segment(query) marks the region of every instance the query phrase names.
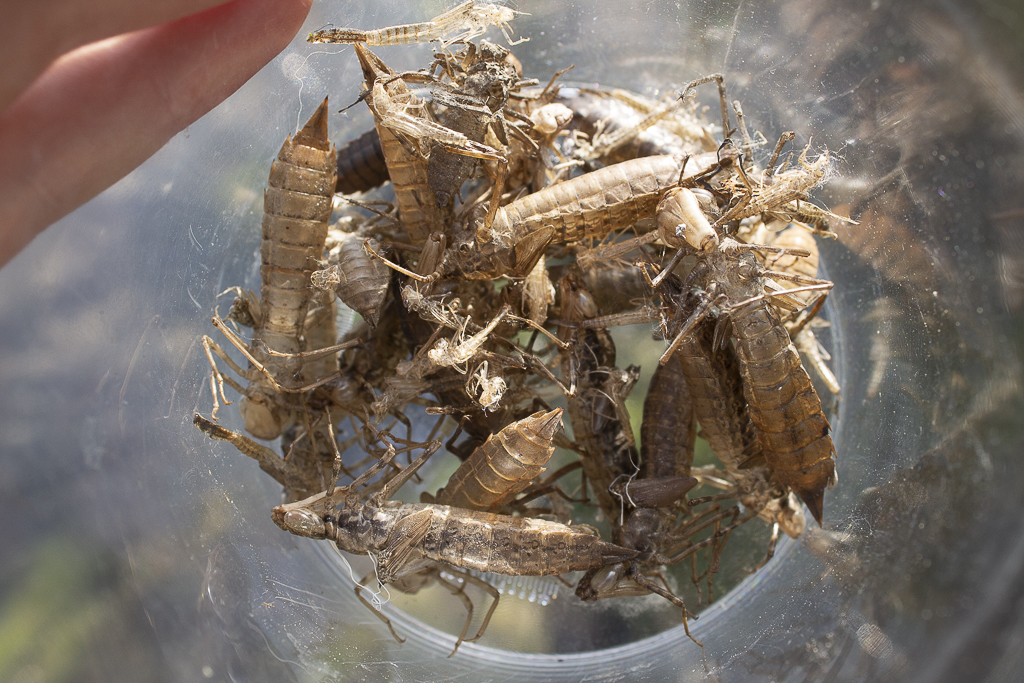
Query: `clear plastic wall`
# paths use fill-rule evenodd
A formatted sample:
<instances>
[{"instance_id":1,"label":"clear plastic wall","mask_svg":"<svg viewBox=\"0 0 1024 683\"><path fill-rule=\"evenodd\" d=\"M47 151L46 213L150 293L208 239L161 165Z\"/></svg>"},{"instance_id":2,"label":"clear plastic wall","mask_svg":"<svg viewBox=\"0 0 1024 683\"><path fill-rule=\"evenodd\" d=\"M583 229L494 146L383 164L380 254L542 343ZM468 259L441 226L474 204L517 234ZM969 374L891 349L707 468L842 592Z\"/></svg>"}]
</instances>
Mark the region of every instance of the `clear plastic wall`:
<instances>
[{"instance_id":1,"label":"clear plastic wall","mask_svg":"<svg viewBox=\"0 0 1024 683\"><path fill-rule=\"evenodd\" d=\"M841 175L817 195L827 205L851 211L861 222L821 248L826 275L837 283L831 297L833 365L844 386L834 419L840 485L827 495L825 530L812 529L691 622L702 651L685 636L677 620L651 629L642 609L580 605L565 587L555 600L540 599L551 586L516 586L481 644L464 644L453 658L446 623L463 619L459 600L421 605L434 619L417 620L391 604L384 607L408 642L397 644L380 621L354 599L351 580L329 547L283 533L268 518L280 488L229 445L210 442L190 424L195 409L209 414L208 367L200 344L221 291L232 285L257 287L262 189L279 144L329 94L334 112L358 98L361 76L351 48L306 45L302 36L234 96L180 135L130 176L46 232L0 273L0 495L6 511L0 534L0 679L12 681L614 680L903 681L1018 680L1022 672L1024 573L1024 430L1019 426L1024 256L1024 101L1019 70L1021 10L1012 6L791 0L771 2L521 2L514 32L532 39L514 49L529 74L543 79L573 63L573 82L622 87L654 95L719 70L750 120L770 140L791 129L839 155ZM440 2L317 2L304 30L330 24L370 28L425 19L442 11ZM430 46L381 48L379 54L396 70L423 68ZM330 120L333 139L342 142L372 125L362 105ZM232 407L224 423L241 427Z\"/></svg>"}]
</instances>

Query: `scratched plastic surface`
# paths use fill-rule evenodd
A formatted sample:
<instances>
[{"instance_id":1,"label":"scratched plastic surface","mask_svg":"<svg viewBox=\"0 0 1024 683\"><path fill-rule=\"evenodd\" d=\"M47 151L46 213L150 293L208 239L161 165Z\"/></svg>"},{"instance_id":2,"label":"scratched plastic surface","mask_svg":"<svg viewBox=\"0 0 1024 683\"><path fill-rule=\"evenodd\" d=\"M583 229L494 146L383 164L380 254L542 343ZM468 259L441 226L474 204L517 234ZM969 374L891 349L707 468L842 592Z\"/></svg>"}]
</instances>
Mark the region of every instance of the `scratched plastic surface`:
<instances>
[{"instance_id":1,"label":"scratched plastic surface","mask_svg":"<svg viewBox=\"0 0 1024 683\"><path fill-rule=\"evenodd\" d=\"M1012 67L1023 51L1005 25L949 4L809 2L542 2L523 0L513 29L532 40L515 49L529 74L543 77L572 63L574 81L654 92L720 70L752 123L770 139L791 128L840 155L842 176L820 194L832 207L850 205L863 223L821 249L828 276L834 278L832 344L844 394L834 423L840 485L826 497L826 528L785 545L766 568L723 596L692 625L704 652L687 639L676 621L653 629L642 607L578 604L567 588L541 606L550 585L517 584L480 645L467 644L447 659L463 609L454 599L408 605L409 614L435 614L424 622L386 606L407 643L397 644L378 620L355 601L347 573L328 546L284 535L268 518L280 489L230 446L213 444L191 426L192 411L209 409L205 361L196 340L207 332L216 294L232 284L257 284L260 207L268 166L281 142L327 93L335 111L357 98L360 77L351 48L306 45L301 37L236 95L174 140L136 172L50 230L0 273L0 498L6 503L0 541L0 679L14 681L595 680L912 681L1017 680L1024 671L1020 602L1024 588L1024 440L1020 426L1024 199L1024 101ZM328 24L373 27L433 17L440 2L318 3L304 31ZM428 46L379 48L395 69L420 68L430 56ZM371 125L364 107L330 119L336 141L344 141ZM238 429L241 421L229 407L225 423Z\"/></svg>"}]
</instances>

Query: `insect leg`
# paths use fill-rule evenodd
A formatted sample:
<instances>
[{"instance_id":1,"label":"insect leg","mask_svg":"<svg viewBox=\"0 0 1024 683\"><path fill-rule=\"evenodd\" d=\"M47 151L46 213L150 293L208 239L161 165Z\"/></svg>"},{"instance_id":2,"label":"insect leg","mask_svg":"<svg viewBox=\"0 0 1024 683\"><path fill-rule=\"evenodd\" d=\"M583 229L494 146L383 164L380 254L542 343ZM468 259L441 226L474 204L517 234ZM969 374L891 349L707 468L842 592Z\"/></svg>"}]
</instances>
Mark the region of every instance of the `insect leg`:
<instances>
[{"instance_id":1,"label":"insect leg","mask_svg":"<svg viewBox=\"0 0 1024 683\"><path fill-rule=\"evenodd\" d=\"M777 161L783 147L787 142L792 141L795 137L795 133L792 131L787 131L782 134L769 160L764 176L766 183L774 174Z\"/></svg>"},{"instance_id":2,"label":"insect leg","mask_svg":"<svg viewBox=\"0 0 1024 683\"><path fill-rule=\"evenodd\" d=\"M466 609L467 614L466 619L456 641L454 648L448 656L449 659L455 655L460 645L465 642L465 638L473 617L474 609L472 601L465 592L466 582L458 583L450 581L444 577L438 572L435 577L436 581L449 591L453 595L459 598ZM478 633L473 640L480 637L483 633ZM445 571L458 571L446 568ZM466 573L464 577L469 576Z\"/></svg>"},{"instance_id":3,"label":"insect leg","mask_svg":"<svg viewBox=\"0 0 1024 683\"><path fill-rule=\"evenodd\" d=\"M766 556L761 562L751 569L747 570L746 573L750 574L754 573L763 567L773 558L777 542L779 538L780 526L778 522L774 522L772 531L768 547Z\"/></svg>"},{"instance_id":4,"label":"insect leg","mask_svg":"<svg viewBox=\"0 0 1024 683\"><path fill-rule=\"evenodd\" d=\"M818 341L810 329L803 329L793 337L793 342L797 349L807 360L832 394L839 396L841 389L838 380L826 363L827 357L823 352Z\"/></svg>"},{"instance_id":5,"label":"insect leg","mask_svg":"<svg viewBox=\"0 0 1024 683\"><path fill-rule=\"evenodd\" d=\"M193 424L211 439L229 442L245 455L257 461L261 469L287 488L303 490L315 489L308 481L285 460L280 457L276 452L244 435L225 428L211 421L196 413L193 418Z\"/></svg>"},{"instance_id":6,"label":"insect leg","mask_svg":"<svg viewBox=\"0 0 1024 683\"><path fill-rule=\"evenodd\" d=\"M264 365L254 358L248 345L243 342L234 332L229 329L219 317L215 315L212 320L213 325L222 332L235 347L246 357L256 370L263 374L275 390L282 393L300 393L314 389L341 377L341 372L331 374L311 384L300 387L287 387L278 383L269 370ZM250 374L242 370L221 351L219 353L217 348L213 348L214 352L218 355L242 376L248 379ZM304 354L282 354L267 349L268 355L275 355L287 357L301 356ZM350 341L338 347L348 348L353 345ZM322 355L319 350L310 353L317 355Z\"/></svg>"},{"instance_id":7,"label":"insect leg","mask_svg":"<svg viewBox=\"0 0 1024 683\"><path fill-rule=\"evenodd\" d=\"M708 299L700 303L683 325L668 348L659 359L659 363L663 365L672 357L687 334L688 334L706 317L713 307L720 300L724 298L724 294L714 299Z\"/></svg>"},{"instance_id":8,"label":"insect leg","mask_svg":"<svg viewBox=\"0 0 1024 683\"><path fill-rule=\"evenodd\" d=\"M362 578L356 585L354 590L357 597L375 616L386 624L390 632L397 642L401 643L405 643L405 638L400 637L394 628L390 619L371 603L362 595L366 582L376 574L372 571Z\"/></svg>"},{"instance_id":9,"label":"insect leg","mask_svg":"<svg viewBox=\"0 0 1024 683\"><path fill-rule=\"evenodd\" d=\"M497 606L500 599L500 595L495 587L489 583L477 577L473 576L467 572L464 575L465 580L476 585L493 597L493 601L483 619L482 623L477 632L472 638L466 640L466 642L473 642L482 637Z\"/></svg>"},{"instance_id":10,"label":"insect leg","mask_svg":"<svg viewBox=\"0 0 1024 683\"><path fill-rule=\"evenodd\" d=\"M210 383L210 388L213 401L212 418L217 420L217 413L220 407L219 394L225 405L231 405L232 401L228 400L224 393L224 384L226 383L239 393L244 393L244 389L230 377L225 377L219 370L213 357L213 352L219 356L242 376L246 375L223 351L212 339L203 334L202 345L211 368Z\"/></svg>"},{"instance_id":11,"label":"insect leg","mask_svg":"<svg viewBox=\"0 0 1024 683\"><path fill-rule=\"evenodd\" d=\"M374 496L376 500L382 502L387 500L411 478L418 468L422 466L430 456L434 454L443 444L439 441L432 441L427 444L426 447L419 457L392 479L377 493ZM393 453L393 447L389 446Z\"/></svg>"},{"instance_id":12,"label":"insect leg","mask_svg":"<svg viewBox=\"0 0 1024 683\"><path fill-rule=\"evenodd\" d=\"M436 272L428 276L421 275L408 270L392 262L382 255L378 253L368 244L364 244L364 249L372 256L378 259L387 266L401 273L418 281L428 283L432 283L440 277L440 273Z\"/></svg>"},{"instance_id":13,"label":"insect leg","mask_svg":"<svg viewBox=\"0 0 1024 683\"><path fill-rule=\"evenodd\" d=\"M629 570L627 575L641 587L663 597L682 609L682 614L684 631L691 640L700 647L704 647L702 643L694 638L690 631L688 626L688 611L682 598L663 588L643 575L640 571L637 562L631 562ZM695 615L690 615L696 619Z\"/></svg>"},{"instance_id":14,"label":"insect leg","mask_svg":"<svg viewBox=\"0 0 1024 683\"><path fill-rule=\"evenodd\" d=\"M728 112L728 106L725 92L724 79L722 74L712 74L692 81L680 91L678 95L680 99L685 99L689 92L698 86L709 83L713 81L717 82L719 93L720 105L723 124L723 138L728 138L732 133Z\"/></svg>"},{"instance_id":15,"label":"insect leg","mask_svg":"<svg viewBox=\"0 0 1024 683\"><path fill-rule=\"evenodd\" d=\"M803 309L803 311L791 322L786 323L787 331L794 340L803 330L810 321L817 316L824 304L827 295L823 295L818 297L812 305Z\"/></svg>"},{"instance_id":16,"label":"insect leg","mask_svg":"<svg viewBox=\"0 0 1024 683\"><path fill-rule=\"evenodd\" d=\"M655 278L651 279L647 271L646 264L637 264L640 268L645 280L652 288L656 288L676 267L685 255L683 249L678 249L673 257L666 266Z\"/></svg>"}]
</instances>

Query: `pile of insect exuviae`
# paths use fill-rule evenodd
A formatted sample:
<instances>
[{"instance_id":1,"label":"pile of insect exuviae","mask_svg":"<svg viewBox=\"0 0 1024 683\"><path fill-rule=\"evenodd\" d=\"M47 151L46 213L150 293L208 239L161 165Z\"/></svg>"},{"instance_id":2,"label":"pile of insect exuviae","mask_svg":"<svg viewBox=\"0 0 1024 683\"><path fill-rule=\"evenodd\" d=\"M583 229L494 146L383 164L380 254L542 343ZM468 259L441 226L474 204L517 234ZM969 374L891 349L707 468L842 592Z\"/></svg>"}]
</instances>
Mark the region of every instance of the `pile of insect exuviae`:
<instances>
[{"instance_id":1,"label":"pile of insect exuviae","mask_svg":"<svg viewBox=\"0 0 1024 683\"><path fill-rule=\"evenodd\" d=\"M814 331L828 324L817 316L833 283L819 278L816 241L845 219L808 198L835 170L828 150L793 144L795 132L749 132L739 102L729 102L721 75L705 75L660 100L623 90L566 87L562 71L528 77L510 49L478 38L493 25L513 48L512 9L471 0L427 22L373 30L331 29L310 34L309 41L353 43L365 83L358 107L369 107L376 126L338 149L329 141L327 99L283 145L269 172L263 214L259 293L236 286L228 315L212 319L219 334L202 340L211 368L212 407L193 421L209 438L231 442L284 488L284 502L269 512L282 531L335 544L352 564L359 599L401 639L402 635L379 607L385 598L402 608L430 592L464 607L451 623L432 624L450 631L454 648L484 636L491 620L528 594L532 603L643 612L650 632L683 624L742 577L771 561L779 536L800 537L807 523L822 524L825 492L836 483L833 441L814 382L836 396L840 389ZM420 71L395 73L368 47L435 41L435 58ZM236 401L248 436L218 425L218 409ZM641 376L635 349L657 349ZM717 86L719 107L697 104Z\"/></svg>"}]
</instances>

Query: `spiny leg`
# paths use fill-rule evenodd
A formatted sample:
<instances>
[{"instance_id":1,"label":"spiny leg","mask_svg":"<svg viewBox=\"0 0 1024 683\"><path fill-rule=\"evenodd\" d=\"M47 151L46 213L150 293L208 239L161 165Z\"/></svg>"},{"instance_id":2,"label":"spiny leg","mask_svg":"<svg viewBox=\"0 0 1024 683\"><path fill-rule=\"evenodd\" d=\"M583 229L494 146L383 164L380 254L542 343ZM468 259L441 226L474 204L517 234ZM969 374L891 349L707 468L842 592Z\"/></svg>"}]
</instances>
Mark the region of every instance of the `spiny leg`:
<instances>
[{"instance_id":1,"label":"spiny leg","mask_svg":"<svg viewBox=\"0 0 1024 683\"><path fill-rule=\"evenodd\" d=\"M375 499L382 502L390 499L393 494L405 484L426 461L431 456L443 445L441 441L434 441L427 444L423 452L419 457L392 479L375 495ZM389 446L393 451L393 447Z\"/></svg>"},{"instance_id":2,"label":"spiny leg","mask_svg":"<svg viewBox=\"0 0 1024 683\"><path fill-rule=\"evenodd\" d=\"M724 79L722 74L712 74L692 81L681 91L677 91L680 99L684 99L690 91L700 85L706 84L714 81L718 85L720 104L723 126L723 138L728 138L732 133L731 124L729 120L728 107L724 84Z\"/></svg>"},{"instance_id":3,"label":"spiny leg","mask_svg":"<svg viewBox=\"0 0 1024 683\"><path fill-rule=\"evenodd\" d=\"M471 638L465 639L465 635L472 618L472 603L469 601L469 615L455 648L449 656L453 656L462 642L475 642L482 637L499 602L500 595L496 588L489 583L462 570L455 570L451 568L445 569L453 574L458 573L466 583L471 583L490 595L493 599L476 634ZM458 592L468 599L464 592L465 584L458 586ZM440 581L445 581L444 577L439 577Z\"/></svg>"}]
</instances>

